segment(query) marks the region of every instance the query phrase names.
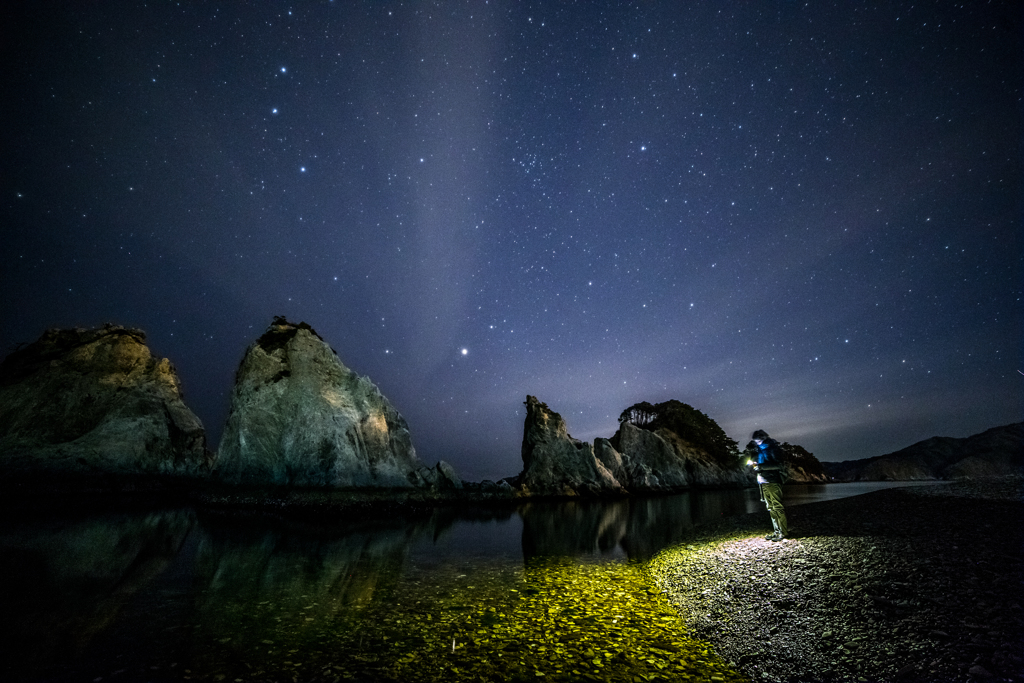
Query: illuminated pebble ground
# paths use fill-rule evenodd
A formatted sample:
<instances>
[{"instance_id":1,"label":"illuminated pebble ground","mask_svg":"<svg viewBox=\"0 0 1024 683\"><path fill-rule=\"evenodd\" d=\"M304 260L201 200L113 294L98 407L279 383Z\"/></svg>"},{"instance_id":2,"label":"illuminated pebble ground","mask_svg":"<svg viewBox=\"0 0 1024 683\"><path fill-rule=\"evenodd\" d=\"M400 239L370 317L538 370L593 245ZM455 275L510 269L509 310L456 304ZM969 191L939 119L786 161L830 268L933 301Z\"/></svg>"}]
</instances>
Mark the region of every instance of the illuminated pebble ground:
<instances>
[{"instance_id":1,"label":"illuminated pebble ground","mask_svg":"<svg viewBox=\"0 0 1024 683\"><path fill-rule=\"evenodd\" d=\"M711 641L716 651L754 681L944 681L1024 681L1024 612L1022 608L1024 488L1020 479L887 490L841 500L795 507L788 512L794 539L775 544L752 532L760 526L767 530L767 518L753 514L704 531L703 537L661 553L649 564L652 575L686 617L693 637Z\"/></svg>"},{"instance_id":2,"label":"illuminated pebble ground","mask_svg":"<svg viewBox=\"0 0 1024 683\"><path fill-rule=\"evenodd\" d=\"M438 572L376 588L377 597L360 612L318 604L299 614L271 603L222 605L216 611L219 621L205 623L209 652L199 655L185 677L190 680L231 680L241 674L245 680L281 680L464 681L672 681L689 680L733 682L746 680L713 653L708 643L690 638L678 611L654 585L643 563L581 563L576 559L544 559L529 562L525 568L476 567L468 574ZM231 633L232 648L245 654L244 664L224 662L224 633Z\"/></svg>"}]
</instances>

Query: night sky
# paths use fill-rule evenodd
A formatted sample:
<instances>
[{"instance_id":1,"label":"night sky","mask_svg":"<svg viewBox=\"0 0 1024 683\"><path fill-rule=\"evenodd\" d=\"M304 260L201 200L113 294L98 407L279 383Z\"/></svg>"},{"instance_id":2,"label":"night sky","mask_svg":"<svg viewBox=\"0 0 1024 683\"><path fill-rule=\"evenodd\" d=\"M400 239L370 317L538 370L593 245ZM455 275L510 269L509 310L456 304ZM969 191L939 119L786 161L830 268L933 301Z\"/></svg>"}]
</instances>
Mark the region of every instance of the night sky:
<instances>
[{"instance_id":1,"label":"night sky","mask_svg":"<svg viewBox=\"0 0 1024 683\"><path fill-rule=\"evenodd\" d=\"M144 328L152 352L171 358L215 448L225 421L233 376L245 349L279 315L311 324L350 368L371 378L408 421L419 456L428 464L447 459L465 479L499 478L519 473L525 396L533 394L563 415L574 438L611 437L621 410L638 401L682 400L711 416L742 446L757 427L829 461L881 455L935 435L962 437L1023 419L1021 165L1022 24L1018 2L717 2L133 2L5 3L0 171L0 354L38 337L45 328L116 324Z\"/></svg>"}]
</instances>

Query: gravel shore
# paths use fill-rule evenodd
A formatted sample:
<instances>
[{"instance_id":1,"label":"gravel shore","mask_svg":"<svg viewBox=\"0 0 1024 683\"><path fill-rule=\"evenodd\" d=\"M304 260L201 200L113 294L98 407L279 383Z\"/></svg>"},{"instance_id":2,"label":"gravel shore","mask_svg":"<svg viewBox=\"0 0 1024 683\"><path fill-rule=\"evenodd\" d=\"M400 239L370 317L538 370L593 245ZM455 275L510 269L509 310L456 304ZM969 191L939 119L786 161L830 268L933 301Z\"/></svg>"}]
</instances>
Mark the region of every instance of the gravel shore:
<instances>
[{"instance_id":1,"label":"gravel shore","mask_svg":"<svg viewBox=\"0 0 1024 683\"><path fill-rule=\"evenodd\" d=\"M778 543L763 540L770 526L767 513L748 515L699 530L692 543L664 552L651 566L656 581L681 610L693 635L712 643L718 653L754 681L962 682L975 681L1024 681L1024 557L1024 479L998 479L885 490L839 500L787 508L792 538Z\"/></svg>"}]
</instances>

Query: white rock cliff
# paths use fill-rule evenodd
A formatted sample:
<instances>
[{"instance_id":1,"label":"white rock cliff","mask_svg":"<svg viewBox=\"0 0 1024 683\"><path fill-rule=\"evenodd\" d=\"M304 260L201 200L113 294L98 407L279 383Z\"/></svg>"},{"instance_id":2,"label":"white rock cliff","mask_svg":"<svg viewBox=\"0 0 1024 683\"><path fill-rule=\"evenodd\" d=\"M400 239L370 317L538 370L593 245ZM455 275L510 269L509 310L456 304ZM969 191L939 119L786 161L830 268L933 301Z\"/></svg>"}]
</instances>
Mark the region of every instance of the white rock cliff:
<instances>
[{"instance_id":1,"label":"white rock cliff","mask_svg":"<svg viewBox=\"0 0 1024 683\"><path fill-rule=\"evenodd\" d=\"M434 469L445 476L430 476L417 459L406 421L368 378L362 377L346 367L331 348L305 323L294 325L278 317L265 334L248 348L236 375L228 421L219 447L216 476L224 482L237 484L340 488L359 487L405 487L444 484L454 487L458 480L446 465Z\"/></svg>"}]
</instances>

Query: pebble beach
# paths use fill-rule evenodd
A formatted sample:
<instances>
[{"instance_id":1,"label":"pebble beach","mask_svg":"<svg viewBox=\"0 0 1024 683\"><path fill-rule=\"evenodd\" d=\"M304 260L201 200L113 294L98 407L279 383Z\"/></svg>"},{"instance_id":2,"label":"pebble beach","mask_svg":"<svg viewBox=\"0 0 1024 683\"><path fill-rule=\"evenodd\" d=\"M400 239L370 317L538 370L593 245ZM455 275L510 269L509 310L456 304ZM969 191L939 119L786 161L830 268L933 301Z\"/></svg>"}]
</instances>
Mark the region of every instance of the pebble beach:
<instances>
[{"instance_id":1,"label":"pebble beach","mask_svg":"<svg viewBox=\"0 0 1024 683\"><path fill-rule=\"evenodd\" d=\"M718 654L753 681L959 682L982 681L1024 681L1024 478L950 482L933 486L889 489L849 498L787 508L791 537L779 543L763 539L771 527L767 513L747 515L697 529L692 541L664 552L651 563L652 578L682 612L692 636L711 642Z\"/></svg>"}]
</instances>

